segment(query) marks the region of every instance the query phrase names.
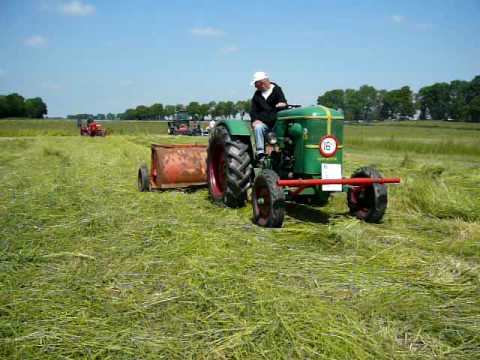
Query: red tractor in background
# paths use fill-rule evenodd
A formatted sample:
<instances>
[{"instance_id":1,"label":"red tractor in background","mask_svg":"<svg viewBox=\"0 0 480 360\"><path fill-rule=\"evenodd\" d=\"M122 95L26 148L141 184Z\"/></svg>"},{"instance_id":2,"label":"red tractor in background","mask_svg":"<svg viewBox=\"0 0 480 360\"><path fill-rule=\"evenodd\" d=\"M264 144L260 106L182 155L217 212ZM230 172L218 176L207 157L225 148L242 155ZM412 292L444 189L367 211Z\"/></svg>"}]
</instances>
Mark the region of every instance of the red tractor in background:
<instances>
[{"instance_id":1,"label":"red tractor in background","mask_svg":"<svg viewBox=\"0 0 480 360\"><path fill-rule=\"evenodd\" d=\"M80 135L83 136L89 136L93 137L98 136L105 137L107 133L105 128L100 124L95 121L96 120L89 119L88 121L87 119L87 124L82 124L80 128Z\"/></svg>"}]
</instances>

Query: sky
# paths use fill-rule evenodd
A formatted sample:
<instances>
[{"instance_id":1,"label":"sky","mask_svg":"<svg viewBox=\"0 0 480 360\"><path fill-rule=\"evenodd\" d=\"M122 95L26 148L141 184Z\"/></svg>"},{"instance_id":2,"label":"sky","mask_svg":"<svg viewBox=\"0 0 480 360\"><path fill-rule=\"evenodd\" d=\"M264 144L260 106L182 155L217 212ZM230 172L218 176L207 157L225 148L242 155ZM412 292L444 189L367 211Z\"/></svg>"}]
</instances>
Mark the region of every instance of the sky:
<instances>
[{"instance_id":1,"label":"sky","mask_svg":"<svg viewBox=\"0 0 480 360\"><path fill-rule=\"evenodd\" d=\"M251 97L254 90L250 83L254 71L264 71L282 87L289 102L307 105L315 103L318 96L331 89L357 88L365 84L389 90L407 85L416 91L423 86L438 82L469 80L480 73L480 0L354 1L289 0L264 1L176 0L97 1L89 0L48 0L16 1L0 0L0 95L18 92L26 98L40 96L47 103L50 117L81 113L118 113L139 105L187 103L193 101L245 100Z\"/></svg>"}]
</instances>

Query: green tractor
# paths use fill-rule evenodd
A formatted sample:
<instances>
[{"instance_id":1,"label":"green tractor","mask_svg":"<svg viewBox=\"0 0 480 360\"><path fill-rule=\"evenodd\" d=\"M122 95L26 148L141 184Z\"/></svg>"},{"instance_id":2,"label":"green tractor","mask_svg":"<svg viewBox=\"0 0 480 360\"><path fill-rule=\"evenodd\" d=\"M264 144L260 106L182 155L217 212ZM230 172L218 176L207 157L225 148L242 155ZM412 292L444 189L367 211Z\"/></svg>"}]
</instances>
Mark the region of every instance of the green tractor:
<instances>
[{"instance_id":1,"label":"green tractor","mask_svg":"<svg viewBox=\"0 0 480 360\"><path fill-rule=\"evenodd\" d=\"M229 207L236 208L244 206L247 200L247 191L252 188L253 219L256 224L266 227L281 227L284 220L286 202L295 202L316 205L326 205L332 192L347 192L347 203L351 214L368 222L381 222L387 207L387 192L386 183L400 183L400 178L383 178L379 171L371 167L363 167L355 171L350 178L342 178L343 162L343 113L323 106L298 107L290 105L287 110L278 112L275 128L265 137L265 158L260 162L256 159L255 148L255 138L249 121L224 120L217 123L210 137L207 158L207 179L210 196L214 202Z\"/></svg>"}]
</instances>

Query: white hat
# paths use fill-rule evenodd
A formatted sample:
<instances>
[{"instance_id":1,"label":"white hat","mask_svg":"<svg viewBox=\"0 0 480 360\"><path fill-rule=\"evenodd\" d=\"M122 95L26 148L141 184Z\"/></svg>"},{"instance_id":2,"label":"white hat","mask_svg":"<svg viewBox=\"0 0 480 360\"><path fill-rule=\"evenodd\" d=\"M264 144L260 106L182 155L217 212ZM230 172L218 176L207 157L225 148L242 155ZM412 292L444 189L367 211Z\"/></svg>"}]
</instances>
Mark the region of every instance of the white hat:
<instances>
[{"instance_id":1,"label":"white hat","mask_svg":"<svg viewBox=\"0 0 480 360\"><path fill-rule=\"evenodd\" d=\"M252 80L251 85L254 85L256 81L265 80L263 79L268 79L268 75L264 72L260 71L261 72L255 72L253 76L253 82Z\"/></svg>"}]
</instances>

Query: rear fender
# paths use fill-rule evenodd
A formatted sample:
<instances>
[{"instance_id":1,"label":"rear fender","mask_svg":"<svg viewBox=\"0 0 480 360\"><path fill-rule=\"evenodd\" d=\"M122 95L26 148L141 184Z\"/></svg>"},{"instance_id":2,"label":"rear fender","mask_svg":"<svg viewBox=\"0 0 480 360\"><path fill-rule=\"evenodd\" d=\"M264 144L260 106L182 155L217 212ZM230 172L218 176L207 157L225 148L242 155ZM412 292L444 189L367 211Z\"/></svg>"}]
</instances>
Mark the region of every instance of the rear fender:
<instances>
[{"instance_id":1,"label":"rear fender","mask_svg":"<svg viewBox=\"0 0 480 360\"><path fill-rule=\"evenodd\" d=\"M217 122L215 126L222 126L226 127L231 137L235 138L240 139L245 143L249 145L249 151L252 159L256 158L254 153L255 145L255 139L254 134L252 130L250 121L238 120L229 120L225 119Z\"/></svg>"},{"instance_id":2,"label":"rear fender","mask_svg":"<svg viewBox=\"0 0 480 360\"><path fill-rule=\"evenodd\" d=\"M221 125L225 126L228 130L231 136L245 136L250 137L252 133L251 129L251 125L249 121L237 120L222 120L218 122L217 121L217 126Z\"/></svg>"}]
</instances>

